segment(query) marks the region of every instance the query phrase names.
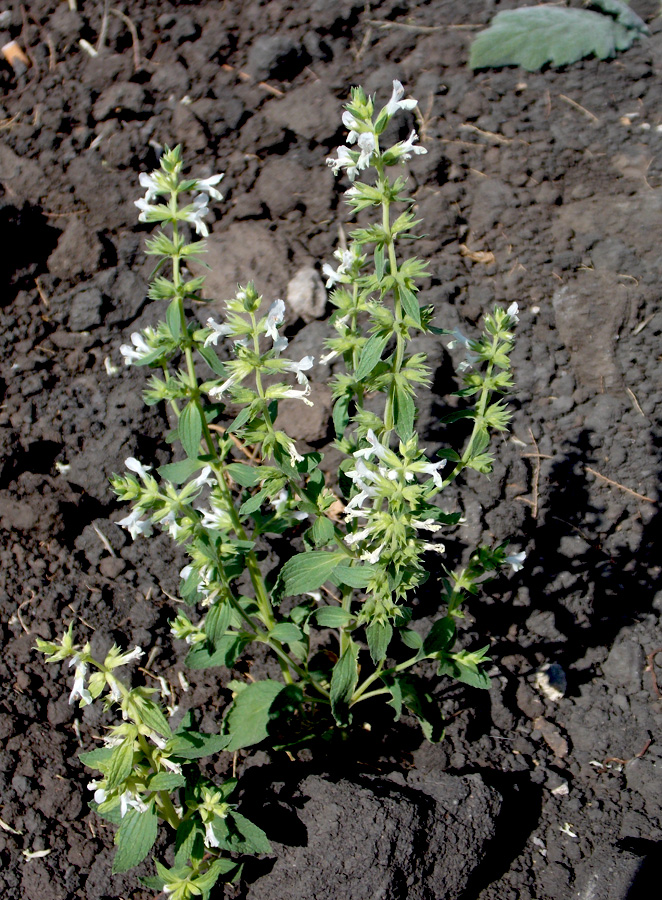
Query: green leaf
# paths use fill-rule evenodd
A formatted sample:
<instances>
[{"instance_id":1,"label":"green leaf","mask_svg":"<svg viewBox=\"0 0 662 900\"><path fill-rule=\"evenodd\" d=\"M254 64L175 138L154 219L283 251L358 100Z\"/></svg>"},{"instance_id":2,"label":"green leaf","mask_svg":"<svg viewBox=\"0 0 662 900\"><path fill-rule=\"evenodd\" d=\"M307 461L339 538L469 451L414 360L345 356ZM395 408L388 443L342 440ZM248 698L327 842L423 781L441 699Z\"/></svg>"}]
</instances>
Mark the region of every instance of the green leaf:
<instances>
[{"instance_id":1,"label":"green leaf","mask_svg":"<svg viewBox=\"0 0 662 900\"><path fill-rule=\"evenodd\" d=\"M382 675L382 680L391 693L391 699L386 703L394 709L394 720L398 721L401 716L403 701L400 679L391 675Z\"/></svg>"},{"instance_id":2,"label":"green leaf","mask_svg":"<svg viewBox=\"0 0 662 900\"><path fill-rule=\"evenodd\" d=\"M199 822L195 818L182 821L177 829L175 841L175 856L174 861L175 867L183 865L197 853L201 859L204 854L203 831Z\"/></svg>"},{"instance_id":3,"label":"green leaf","mask_svg":"<svg viewBox=\"0 0 662 900\"><path fill-rule=\"evenodd\" d=\"M439 708L430 695L415 682L413 678L401 675L398 679L402 695L402 702L417 718L425 736L430 743L437 743L444 737L443 724Z\"/></svg>"},{"instance_id":4,"label":"green leaf","mask_svg":"<svg viewBox=\"0 0 662 900\"><path fill-rule=\"evenodd\" d=\"M181 335L181 316L179 304L179 299L175 296L168 306L166 312L166 322L169 329L174 340L178 341Z\"/></svg>"},{"instance_id":5,"label":"green leaf","mask_svg":"<svg viewBox=\"0 0 662 900\"><path fill-rule=\"evenodd\" d=\"M195 458L187 458L187 459L161 466L158 470L159 475L173 484L178 485L183 483L199 469L203 467L206 463L202 460Z\"/></svg>"},{"instance_id":6,"label":"green leaf","mask_svg":"<svg viewBox=\"0 0 662 900\"><path fill-rule=\"evenodd\" d=\"M311 529L312 539L317 547L325 546L333 540L335 532L334 526L330 519L320 515L314 522Z\"/></svg>"},{"instance_id":7,"label":"green leaf","mask_svg":"<svg viewBox=\"0 0 662 900\"><path fill-rule=\"evenodd\" d=\"M649 35L650 32L646 24L627 4L621 0L590 0L589 5L600 8L606 13L613 14L617 22L629 29L633 29L639 32L643 35Z\"/></svg>"},{"instance_id":8,"label":"green leaf","mask_svg":"<svg viewBox=\"0 0 662 900\"><path fill-rule=\"evenodd\" d=\"M375 273L378 281L381 281L384 273L384 246L380 245L375 250L374 255Z\"/></svg>"},{"instance_id":9,"label":"green leaf","mask_svg":"<svg viewBox=\"0 0 662 900\"><path fill-rule=\"evenodd\" d=\"M429 633L425 639L423 647L424 652L427 656L440 651L446 651L452 646L455 639L455 633L456 629L454 620L451 616L447 616L434 623Z\"/></svg>"},{"instance_id":10,"label":"green leaf","mask_svg":"<svg viewBox=\"0 0 662 900\"><path fill-rule=\"evenodd\" d=\"M329 580L337 586L344 585L358 589L367 587L370 580L376 573L378 567L368 564L356 566L339 565L335 568Z\"/></svg>"},{"instance_id":11,"label":"green leaf","mask_svg":"<svg viewBox=\"0 0 662 900\"><path fill-rule=\"evenodd\" d=\"M199 875L194 879L193 884L202 891L204 900L209 896L209 893L220 877L232 873L232 881L238 876L241 870L241 866L232 859L222 858L214 861L210 866L206 873ZM225 881L229 881L226 877Z\"/></svg>"},{"instance_id":12,"label":"green leaf","mask_svg":"<svg viewBox=\"0 0 662 900\"><path fill-rule=\"evenodd\" d=\"M299 627L291 623L279 623L270 631L270 637L271 637L280 642L290 644L299 641L303 638L303 633Z\"/></svg>"},{"instance_id":13,"label":"green leaf","mask_svg":"<svg viewBox=\"0 0 662 900\"><path fill-rule=\"evenodd\" d=\"M157 772L148 781L147 785L149 790L154 791L171 791L186 785L186 778L181 774L174 772Z\"/></svg>"},{"instance_id":14,"label":"green leaf","mask_svg":"<svg viewBox=\"0 0 662 900\"><path fill-rule=\"evenodd\" d=\"M215 350L210 346L205 347L199 344L196 348L198 352L203 359L214 373L220 377L225 377L227 372L225 367L219 358Z\"/></svg>"},{"instance_id":15,"label":"green leaf","mask_svg":"<svg viewBox=\"0 0 662 900\"><path fill-rule=\"evenodd\" d=\"M399 630L400 637L407 647L417 650L423 649L423 638L416 632L412 630L402 628L404 629Z\"/></svg>"},{"instance_id":16,"label":"green leaf","mask_svg":"<svg viewBox=\"0 0 662 900\"><path fill-rule=\"evenodd\" d=\"M381 359L382 354L388 342L390 335L384 335L378 332L370 337L363 348L358 366L354 375L355 381L362 381L370 374Z\"/></svg>"},{"instance_id":17,"label":"green leaf","mask_svg":"<svg viewBox=\"0 0 662 900\"><path fill-rule=\"evenodd\" d=\"M141 697L135 700L143 722L154 731L166 737L170 737L172 733L168 722L159 706L153 701L147 698Z\"/></svg>"},{"instance_id":18,"label":"green leaf","mask_svg":"<svg viewBox=\"0 0 662 900\"><path fill-rule=\"evenodd\" d=\"M406 390L397 384L396 388L394 410L395 426L398 436L404 441L409 440L413 435L415 412L415 405L413 397Z\"/></svg>"},{"instance_id":19,"label":"green leaf","mask_svg":"<svg viewBox=\"0 0 662 900\"><path fill-rule=\"evenodd\" d=\"M529 7L499 12L494 18L489 28L478 35L471 46L470 65L472 69L518 65L529 71L536 71L548 62L557 67L571 64L587 56L594 55L601 59L613 57L617 51L628 49L639 34L633 29L629 29L607 16L581 9L550 6Z\"/></svg>"},{"instance_id":20,"label":"green leaf","mask_svg":"<svg viewBox=\"0 0 662 900\"><path fill-rule=\"evenodd\" d=\"M234 811L228 814L228 818L242 839L242 847L240 852L246 852L252 854L268 854L272 852L270 843L264 831L242 815Z\"/></svg>"},{"instance_id":21,"label":"green leaf","mask_svg":"<svg viewBox=\"0 0 662 900\"><path fill-rule=\"evenodd\" d=\"M376 664L385 659L390 641L392 637L393 631L392 625L387 621L375 621L366 627L366 636L372 660Z\"/></svg>"},{"instance_id":22,"label":"green leaf","mask_svg":"<svg viewBox=\"0 0 662 900\"><path fill-rule=\"evenodd\" d=\"M314 550L298 554L287 561L282 568L279 575L279 580L282 586L282 592L284 596L291 596L317 590L328 580L332 572L341 561L347 558L343 552L331 552L323 550Z\"/></svg>"},{"instance_id":23,"label":"green leaf","mask_svg":"<svg viewBox=\"0 0 662 900\"><path fill-rule=\"evenodd\" d=\"M330 690L330 695L332 711L337 724L342 725L347 724L348 714L348 705L358 682L358 645L350 639L349 645L335 665L332 676Z\"/></svg>"},{"instance_id":24,"label":"green leaf","mask_svg":"<svg viewBox=\"0 0 662 900\"><path fill-rule=\"evenodd\" d=\"M258 511L262 505L268 498L268 488L264 488L256 494L247 499L240 507L239 512L241 516L250 515Z\"/></svg>"},{"instance_id":25,"label":"green leaf","mask_svg":"<svg viewBox=\"0 0 662 900\"><path fill-rule=\"evenodd\" d=\"M241 633L228 633L211 647L205 642L193 647L189 652L185 661L187 666L196 670L219 666L232 666L246 645L252 641L250 635Z\"/></svg>"},{"instance_id":26,"label":"green leaf","mask_svg":"<svg viewBox=\"0 0 662 900\"><path fill-rule=\"evenodd\" d=\"M200 451L200 444L202 436L203 426L202 417L198 406L194 401L190 401L180 414L178 430L180 440L184 450L189 458L197 458Z\"/></svg>"},{"instance_id":27,"label":"green leaf","mask_svg":"<svg viewBox=\"0 0 662 900\"><path fill-rule=\"evenodd\" d=\"M237 432L240 428L250 420L253 414L253 411L250 405L243 408L235 418L231 424L227 427L226 432L231 433Z\"/></svg>"},{"instance_id":28,"label":"green leaf","mask_svg":"<svg viewBox=\"0 0 662 900\"><path fill-rule=\"evenodd\" d=\"M272 717L271 709L276 699L283 690L285 686L281 683L271 680L266 680L250 683L236 696L224 721L224 731L230 735L231 739L226 749L230 752L259 743L268 736L268 727Z\"/></svg>"},{"instance_id":29,"label":"green leaf","mask_svg":"<svg viewBox=\"0 0 662 900\"><path fill-rule=\"evenodd\" d=\"M415 321L419 326L421 323L421 313L419 303L415 293L405 286L401 284L398 286L403 308L407 315Z\"/></svg>"},{"instance_id":30,"label":"green leaf","mask_svg":"<svg viewBox=\"0 0 662 900\"><path fill-rule=\"evenodd\" d=\"M108 790L112 790L123 784L132 772L133 766L134 741L133 737L128 737L120 744L114 748L106 772L106 781Z\"/></svg>"},{"instance_id":31,"label":"green leaf","mask_svg":"<svg viewBox=\"0 0 662 900\"><path fill-rule=\"evenodd\" d=\"M344 394L335 402L332 415L336 437L342 438L350 420L349 411L350 395Z\"/></svg>"},{"instance_id":32,"label":"green leaf","mask_svg":"<svg viewBox=\"0 0 662 900\"><path fill-rule=\"evenodd\" d=\"M85 766L96 769L100 769L105 764L109 761L113 754L113 748L109 747L102 747L89 751L80 753L79 758Z\"/></svg>"},{"instance_id":33,"label":"green leaf","mask_svg":"<svg viewBox=\"0 0 662 900\"><path fill-rule=\"evenodd\" d=\"M230 742L230 735L208 734L191 731L176 733L167 743L167 753L182 759L197 759L213 755L225 749Z\"/></svg>"},{"instance_id":34,"label":"green leaf","mask_svg":"<svg viewBox=\"0 0 662 900\"><path fill-rule=\"evenodd\" d=\"M146 811L140 812L132 808L127 811L115 836L115 841L117 848L112 867L112 873L117 874L125 872L137 865L146 857L154 844L157 836L158 820L155 805L152 801L148 806Z\"/></svg>"},{"instance_id":35,"label":"green leaf","mask_svg":"<svg viewBox=\"0 0 662 900\"><path fill-rule=\"evenodd\" d=\"M224 636L229 626L232 610L229 602L225 601L220 601L211 606L205 618L204 631L210 641L214 646Z\"/></svg>"},{"instance_id":36,"label":"green leaf","mask_svg":"<svg viewBox=\"0 0 662 900\"><path fill-rule=\"evenodd\" d=\"M474 665L467 665L459 660L451 658L445 658L439 661L438 675L447 675L463 683L476 688L489 690L491 686L491 679L483 670L478 668Z\"/></svg>"},{"instance_id":37,"label":"green leaf","mask_svg":"<svg viewBox=\"0 0 662 900\"><path fill-rule=\"evenodd\" d=\"M318 609L313 612L311 618L314 618L319 626L329 628L341 628L348 624L353 618L351 613L341 607L326 606Z\"/></svg>"},{"instance_id":38,"label":"green leaf","mask_svg":"<svg viewBox=\"0 0 662 900\"><path fill-rule=\"evenodd\" d=\"M226 470L231 477L235 482L243 487L252 487L259 483L263 476L259 468L241 463L232 463L227 466Z\"/></svg>"}]
</instances>

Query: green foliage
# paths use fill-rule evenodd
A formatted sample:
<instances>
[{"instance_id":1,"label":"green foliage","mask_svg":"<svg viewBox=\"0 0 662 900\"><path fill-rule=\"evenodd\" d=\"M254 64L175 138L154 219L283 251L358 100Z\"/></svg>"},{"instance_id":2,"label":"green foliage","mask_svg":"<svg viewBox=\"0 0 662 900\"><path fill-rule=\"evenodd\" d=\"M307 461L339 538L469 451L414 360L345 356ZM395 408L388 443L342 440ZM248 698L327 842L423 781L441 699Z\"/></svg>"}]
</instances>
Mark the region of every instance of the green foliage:
<instances>
[{"instance_id":1,"label":"green foliage","mask_svg":"<svg viewBox=\"0 0 662 900\"><path fill-rule=\"evenodd\" d=\"M285 688L282 683L271 680L265 680L244 685L233 701L224 721L224 731L231 737L226 749L231 752L260 743L268 737L270 724L274 716L272 709L277 698Z\"/></svg>"},{"instance_id":2,"label":"green foliage","mask_svg":"<svg viewBox=\"0 0 662 900\"><path fill-rule=\"evenodd\" d=\"M571 64L592 54L600 59L612 58L618 52L628 49L636 39L648 33L648 29L640 18L621 0L596 0L593 6L599 6L604 12L615 14L615 18L587 10L554 6L536 6L502 11L497 14L488 28L477 36L471 45L470 64L472 69L492 68L518 64L529 71L536 71L548 63L557 67Z\"/></svg>"},{"instance_id":3,"label":"green foliage","mask_svg":"<svg viewBox=\"0 0 662 900\"><path fill-rule=\"evenodd\" d=\"M112 870L113 874L123 873L137 865L147 856L156 841L158 826L158 818L154 802L150 802L144 812L140 812L134 809L129 809L123 818L115 836L115 842L117 849L113 862Z\"/></svg>"}]
</instances>

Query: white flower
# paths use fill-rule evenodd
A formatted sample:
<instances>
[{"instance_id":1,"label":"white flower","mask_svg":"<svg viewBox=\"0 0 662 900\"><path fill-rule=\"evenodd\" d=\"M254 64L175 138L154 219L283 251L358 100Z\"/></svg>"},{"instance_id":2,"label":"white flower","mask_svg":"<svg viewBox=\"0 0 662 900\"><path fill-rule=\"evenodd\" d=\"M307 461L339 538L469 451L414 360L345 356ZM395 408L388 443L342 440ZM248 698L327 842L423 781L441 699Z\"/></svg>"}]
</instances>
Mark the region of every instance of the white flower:
<instances>
[{"instance_id":1,"label":"white flower","mask_svg":"<svg viewBox=\"0 0 662 900\"><path fill-rule=\"evenodd\" d=\"M287 348L289 341L285 336L281 336L279 335L273 344L273 350L276 355L277 356Z\"/></svg>"},{"instance_id":2,"label":"white flower","mask_svg":"<svg viewBox=\"0 0 662 900\"><path fill-rule=\"evenodd\" d=\"M91 704L93 701L91 694L85 687L85 681L87 670L87 664L79 660L78 656L74 656L68 665L76 665L74 677L74 682L69 699L69 704L73 704L79 696L83 705Z\"/></svg>"},{"instance_id":3,"label":"white flower","mask_svg":"<svg viewBox=\"0 0 662 900\"><path fill-rule=\"evenodd\" d=\"M140 813L147 811L147 805L135 794L127 789L120 797L120 816L122 819L130 807L136 810Z\"/></svg>"},{"instance_id":4,"label":"white flower","mask_svg":"<svg viewBox=\"0 0 662 900\"><path fill-rule=\"evenodd\" d=\"M181 774L182 770L181 764L174 762L167 758L161 758L160 762L164 767L177 774Z\"/></svg>"},{"instance_id":5,"label":"white flower","mask_svg":"<svg viewBox=\"0 0 662 900\"><path fill-rule=\"evenodd\" d=\"M429 542L423 542L422 549L426 551L435 552L441 554L445 554L445 545L440 543L437 544Z\"/></svg>"},{"instance_id":6,"label":"white flower","mask_svg":"<svg viewBox=\"0 0 662 900\"><path fill-rule=\"evenodd\" d=\"M212 502L210 510L199 509L198 511L202 514L203 518L200 524L204 528L223 531L228 530L232 528L232 522L230 517L226 510L215 507Z\"/></svg>"},{"instance_id":7,"label":"white flower","mask_svg":"<svg viewBox=\"0 0 662 900\"><path fill-rule=\"evenodd\" d=\"M442 485L442 481L439 470L445 467L447 461L444 459L436 463L431 462L421 467L420 470L422 473L430 475L433 479L435 486L441 489Z\"/></svg>"},{"instance_id":8,"label":"white flower","mask_svg":"<svg viewBox=\"0 0 662 900\"><path fill-rule=\"evenodd\" d=\"M414 129L407 140L399 144L399 154L402 158L403 161L408 161L411 157L412 153L416 155L426 154L427 150L423 147L415 145L418 140L418 136Z\"/></svg>"},{"instance_id":9,"label":"white flower","mask_svg":"<svg viewBox=\"0 0 662 900\"><path fill-rule=\"evenodd\" d=\"M356 164L356 170L358 171L367 168L370 162L370 159L376 148L375 136L371 133L363 133L358 138L357 144L361 151Z\"/></svg>"},{"instance_id":10,"label":"white flower","mask_svg":"<svg viewBox=\"0 0 662 900\"><path fill-rule=\"evenodd\" d=\"M103 782L99 781L91 781L87 786L90 790L94 791L94 800L97 804L101 804L106 800L107 796L107 791L99 786Z\"/></svg>"},{"instance_id":11,"label":"white flower","mask_svg":"<svg viewBox=\"0 0 662 900\"><path fill-rule=\"evenodd\" d=\"M293 441L290 441L287 448L290 456L290 460L293 466L298 462L302 462L305 458L299 454Z\"/></svg>"},{"instance_id":12,"label":"white flower","mask_svg":"<svg viewBox=\"0 0 662 900\"><path fill-rule=\"evenodd\" d=\"M130 457L125 460L125 467L134 472L142 478L147 478L147 472L153 468L150 466L145 466L142 464L134 457Z\"/></svg>"},{"instance_id":13,"label":"white flower","mask_svg":"<svg viewBox=\"0 0 662 900\"><path fill-rule=\"evenodd\" d=\"M448 349L453 349L456 345L460 344L466 347L470 347L470 340L459 331L459 329L454 329L452 333L452 338L447 345Z\"/></svg>"},{"instance_id":14,"label":"white flower","mask_svg":"<svg viewBox=\"0 0 662 900\"><path fill-rule=\"evenodd\" d=\"M349 131L347 138L347 143L351 144L355 143L358 137L360 127L359 123L351 113L347 110L342 113L342 122Z\"/></svg>"},{"instance_id":15,"label":"white flower","mask_svg":"<svg viewBox=\"0 0 662 900\"><path fill-rule=\"evenodd\" d=\"M213 823L211 821L206 825L204 842L207 847L212 847L216 848L220 847L220 844L214 833L213 827Z\"/></svg>"},{"instance_id":16,"label":"white flower","mask_svg":"<svg viewBox=\"0 0 662 900\"><path fill-rule=\"evenodd\" d=\"M148 537L152 534L150 519L141 519L142 513L139 509L134 509L128 516L121 520L118 520L117 525L128 529L133 540L139 535L143 534Z\"/></svg>"},{"instance_id":17,"label":"white flower","mask_svg":"<svg viewBox=\"0 0 662 900\"><path fill-rule=\"evenodd\" d=\"M513 324L517 324L519 321L519 310L518 303L514 300L509 306L507 310L507 314L511 319Z\"/></svg>"},{"instance_id":18,"label":"white flower","mask_svg":"<svg viewBox=\"0 0 662 900\"><path fill-rule=\"evenodd\" d=\"M283 391L279 391L279 399L300 399L308 406L313 407L314 403L306 398L310 392L310 386L307 382L307 386L302 390L291 388L287 388Z\"/></svg>"},{"instance_id":19,"label":"white flower","mask_svg":"<svg viewBox=\"0 0 662 900\"><path fill-rule=\"evenodd\" d=\"M420 529L428 530L434 533L440 529L441 525L435 522L433 518L429 518L424 520L411 519L410 523L413 528Z\"/></svg>"},{"instance_id":20,"label":"white flower","mask_svg":"<svg viewBox=\"0 0 662 900\"><path fill-rule=\"evenodd\" d=\"M152 212L156 211L157 207L148 202L147 198L142 198L133 202L135 206L141 210L140 214L138 218L140 222L149 222L148 214Z\"/></svg>"},{"instance_id":21,"label":"white flower","mask_svg":"<svg viewBox=\"0 0 662 900\"><path fill-rule=\"evenodd\" d=\"M361 555L360 559L367 562L370 564L376 564L379 560L384 550L385 545L386 544L382 543L370 553L365 553Z\"/></svg>"},{"instance_id":22,"label":"white flower","mask_svg":"<svg viewBox=\"0 0 662 900\"><path fill-rule=\"evenodd\" d=\"M235 372L224 382L220 385L212 388L208 391L210 397L217 399L219 399L226 390L231 386L241 379L240 374Z\"/></svg>"},{"instance_id":23,"label":"white flower","mask_svg":"<svg viewBox=\"0 0 662 900\"><path fill-rule=\"evenodd\" d=\"M165 749L167 742L165 739L153 731L150 735L151 741L161 750Z\"/></svg>"},{"instance_id":24,"label":"white flower","mask_svg":"<svg viewBox=\"0 0 662 900\"><path fill-rule=\"evenodd\" d=\"M332 266L328 263L324 263L322 267L322 273L327 277L326 286L327 290L331 288L341 279L343 273L340 272L340 266L338 270L334 270Z\"/></svg>"},{"instance_id":25,"label":"white flower","mask_svg":"<svg viewBox=\"0 0 662 900\"><path fill-rule=\"evenodd\" d=\"M309 382L305 372L311 369L314 364L314 358L311 356L307 356L302 358L299 362L289 361L288 366L288 371L295 373L298 383L308 387Z\"/></svg>"},{"instance_id":26,"label":"white flower","mask_svg":"<svg viewBox=\"0 0 662 900\"><path fill-rule=\"evenodd\" d=\"M518 572L523 568L523 564L526 558L526 553L523 551L512 555L505 558L504 562L508 564L512 567L513 572Z\"/></svg>"},{"instance_id":27,"label":"white flower","mask_svg":"<svg viewBox=\"0 0 662 900\"><path fill-rule=\"evenodd\" d=\"M233 327L228 324L219 324L211 317L209 317L206 322L206 326L212 330L205 340L204 345L206 347L213 343L216 347L219 338L230 335L233 331Z\"/></svg>"},{"instance_id":28,"label":"white flower","mask_svg":"<svg viewBox=\"0 0 662 900\"><path fill-rule=\"evenodd\" d=\"M209 486L214 483L214 479L211 476L212 470L211 466L205 466L200 473L190 484L192 487L198 487Z\"/></svg>"},{"instance_id":29,"label":"white flower","mask_svg":"<svg viewBox=\"0 0 662 900\"><path fill-rule=\"evenodd\" d=\"M271 337L275 343L279 337L277 329L278 325L282 324L285 314L285 304L282 299L278 299L271 304L268 311L266 325L266 334Z\"/></svg>"},{"instance_id":30,"label":"white flower","mask_svg":"<svg viewBox=\"0 0 662 900\"><path fill-rule=\"evenodd\" d=\"M370 429L366 435L366 439L371 447L358 450L353 454L355 458L371 459L374 454L381 460L384 461L387 457L387 449L380 443L372 429Z\"/></svg>"},{"instance_id":31,"label":"white flower","mask_svg":"<svg viewBox=\"0 0 662 900\"><path fill-rule=\"evenodd\" d=\"M363 529L356 532L345 535L343 539L346 544L351 546L356 543L367 539L372 531L372 529L368 527Z\"/></svg>"},{"instance_id":32,"label":"white flower","mask_svg":"<svg viewBox=\"0 0 662 900\"><path fill-rule=\"evenodd\" d=\"M142 334L138 333L134 333L129 337L134 347L126 344L120 346L120 352L123 356L125 365L130 365L135 361L141 360L151 353L153 349L146 342Z\"/></svg>"},{"instance_id":33,"label":"white flower","mask_svg":"<svg viewBox=\"0 0 662 900\"><path fill-rule=\"evenodd\" d=\"M344 167L350 180L354 180L358 171L367 165L367 161L363 167L358 167L358 160L346 146L340 146L337 151L337 159L332 158L327 158L326 162L333 170L334 175L338 175L339 171ZM374 137L369 135L374 141ZM368 135L360 135L363 137Z\"/></svg>"},{"instance_id":34,"label":"white flower","mask_svg":"<svg viewBox=\"0 0 662 900\"><path fill-rule=\"evenodd\" d=\"M140 646L136 646L133 650L119 656L115 662L114 667L128 664L129 663L140 659L144 654L144 652Z\"/></svg>"},{"instance_id":35,"label":"white flower","mask_svg":"<svg viewBox=\"0 0 662 900\"><path fill-rule=\"evenodd\" d=\"M142 187L146 188L146 194L143 202L149 202L157 197L161 194L168 193L159 184L155 177L146 173L141 173L139 176L139 182Z\"/></svg>"},{"instance_id":36,"label":"white flower","mask_svg":"<svg viewBox=\"0 0 662 900\"><path fill-rule=\"evenodd\" d=\"M182 212L180 217L184 220L194 225L196 232L206 238L209 233L208 227L204 221L204 217L209 213L208 202L209 198L207 194L201 193L194 198L192 204Z\"/></svg>"},{"instance_id":37,"label":"white flower","mask_svg":"<svg viewBox=\"0 0 662 900\"><path fill-rule=\"evenodd\" d=\"M410 110L416 107L418 101L414 99L403 100L404 92L404 87L398 80L394 80L392 95L386 107L386 114L390 117L394 116L399 110Z\"/></svg>"},{"instance_id":38,"label":"white flower","mask_svg":"<svg viewBox=\"0 0 662 900\"><path fill-rule=\"evenodd\" d=\"M216 200L223 200L223 195L214 187L224 178L224 173L214 175L207 178L198 180L196 185L196 189L201 190Z\"/></svg>"}]
</instances>

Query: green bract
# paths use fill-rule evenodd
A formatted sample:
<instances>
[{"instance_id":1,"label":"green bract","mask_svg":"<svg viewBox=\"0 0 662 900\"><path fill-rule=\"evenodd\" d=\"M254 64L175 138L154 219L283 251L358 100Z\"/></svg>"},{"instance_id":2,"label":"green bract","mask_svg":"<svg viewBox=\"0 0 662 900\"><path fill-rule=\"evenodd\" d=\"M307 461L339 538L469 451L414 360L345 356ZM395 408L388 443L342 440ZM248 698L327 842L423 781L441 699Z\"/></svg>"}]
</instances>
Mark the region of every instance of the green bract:
<instances>
[{"instance_id":1,"label":"green bract","mask_svg":"<svg viewBox=\"0 0 662 900\"><path fill-rule=\"evenodd\" d=\"M115 871L125 871L151 852L160 818L176 830L173 868L157 863L157 875L144 883L175 898L207 897L215 881L239 876L238 854L270 852L266 835L227 803L235 780L214 786L202 776L193 761L221 751L234 752L266 741L277 748L297 745L336 725L347 726L358 703L382 695L398 719L404 706L417 717L428 740L440 740L444 727L434 700L411 670L427 659L441 675L485 689L487 649L456 649L456 624L463 600L503 566L521 567L523 553L508 558L505 546L479 549L461 571L445 570L440 533L459 524L460 514L443 506L443 491L465 469L491 471L490 434L507 427L511 415L501 396L511 387L510 356L518 305L486 315L484 334L471 339L432 326L433 309L420 306L417 295L427 264L414 257L399 259L398 248L418 227L402 178L392 169L424 151L415 132L391 146L382 146L391 118L416 106L396 80L389 102L376 112L374 101L356 87L343 115L349 141L327 164L353 182L345 194L352 211L375 216L351 230L349 246L336 250L337 268L325 263L335 336L327 342L325 362L334 361L333 393L336 445L344 455L336 481L326 482L319 453L305 452L279 427L278 401L293 398L309 405L314 358L290 359L282 329L287 309L280 298L264 302L250 282L225 303L224 313L191 318L187 302L200 303L201 278L187 278L184 262L204 252L204 241L188 242L183 226L206 236L209 196L220 199L218 175L202 180L183 177L181 149L166 150L156 173L140 176L147 193L138 203L141 221L159 222L162 229L147 244L157 263L149 297L165 304L165 318L156 326L135 334L120 348L126 363L153 370L144 395L147 403L168 402L176 425L165 440L183 451L179 459L156 470L132 457L126 460L127 474L112 476L113 490L133 508L119 523L136 538L160 527L185 549L189 561L181 572L180 599L190 608L171 621L173 636L187 643L190 668L230 667L255 644L264 644L280 666L281 679L229 682L235 696L216 735L197 733L190 715L175 729L152 690L124 685L115 672L141 654L112 648L102 664L73 642L71 628L58 644L42 641L38 645L51 661L67 659L76 667L71 699L85 705L105 694L106 705L119 707L124 722L110 729L105 746L82 757L100 775L92 784L97 812L119 825ZM465 350L460 398L471 404L448 415L446 422L467 418L473 428L464 448L444 448L430 459L416 433L416 393L430 382L426 355L411 352L411 339L430 332L448 335ZM410 624L416 594L434 568L442 571L438 617L424 635ZM295 548L276 573L265 572L262 559L272 535L290 533Z\"/></svg>"}]
</instances>

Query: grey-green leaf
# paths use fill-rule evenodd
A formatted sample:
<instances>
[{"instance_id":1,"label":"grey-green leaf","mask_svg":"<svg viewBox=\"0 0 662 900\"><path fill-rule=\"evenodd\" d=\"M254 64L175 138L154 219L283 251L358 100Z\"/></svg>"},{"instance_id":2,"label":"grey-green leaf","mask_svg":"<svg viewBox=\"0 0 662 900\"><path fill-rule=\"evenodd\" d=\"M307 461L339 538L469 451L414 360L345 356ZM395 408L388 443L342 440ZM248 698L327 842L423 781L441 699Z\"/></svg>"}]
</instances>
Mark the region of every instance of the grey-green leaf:
<instances>
[{"instance_id":1,"label":"grey-green leaf","mask_svg":"<svg viewBox=\"0 0 662 900\"><path fill-rule=\"evenodd\" d=\"M357 381L361 381L371 373L381 358L383 352L389 340L389 335L383 335L378 333L372 335L365 344L363 348L358 366L354 376Z\"/></svg>"},{"instance_id":2,"label":"grey-green leaf","mask_svg":"<svg viewBox=\"0 0 662 900\"><path fill-rule=\"evenodd\" d=\"M488 28L475 38L470 50L470 65L472 69L518 65L529 71L536 71L548 62L557 67L568 65L590 55L603 59L615 56L616 52L629 48L639 34L633 29L628 29L610 17L586 10L551 6L535 6L499 12Z\"/></svg>"},{"instance_id":3,"label":"grey-green leaf","mask_svg":"<svg viewBox=\"0 0 662 900\"><path fill-rule=\"evenodd\" d=\"M155 842L157 836L158 820L154 802L148 805L147 810L142 813L132 808L127 811L116 834L115 841L117 849L113 862L112 871L114 875L125 872L137 865L146 857Z\"/></svg>"},{"instance_id":4,"label":"grey-green leaf","mask_svg":"<svg viewBox=\"0 0 662 900\"><path fill-rule=\"evenodd\" d=\"M626 27L637 31L644 35L649 35L650 31L647 25L631 7L621 0L591 0L589 5L600 8L607 13L613 14L617 22Z\"/></svg>"},{"instance_id":5,"label":"grey-green leaf","mask_svg":"<svg viewBox=\"0 0 662 900\"><path fill-rule=\"evenodd\" d=\"M339 725L344 725L347 721L348 705L358 681L358 667L357 663L358 651L358 645L350 640L349 645L335 665L332 676L330 690L330 696L333 715Z\"/></svg>"},{"instance_id":6,"label":"grey-green leaf","mask_svg":"<svg viewBox=\"0 0 662 900\"><path fill-rule=\"evenodd\" d=\"M111 790L122 785L131 773L133 766L133 751L134 741L133 737L127 737L121 744L114 748L113 753L110 759L106 775L107 790Z\"/></svg>"},{"instance_id":7,"label":"grey-green leaf","mask_svg":"<svg viewBox=\"0 0 662 900\"><path fill-rule=\"evenodd\" d=\"M353 618L350 612L340 607L334 607L329 606L322 607L314 611L313 616L317 622L321 627L332 628L340 628L348 624Z\"/></svg>"},{"instance_id":8,"label":"grey-green leaf","mask_svg":"<svg viewBox=\"0 0 662 900\"><path fill-rule=\"evenodd\" d=\"M366 629L366 636L372 660L376 664L385 659L390 641L393 633L393 629L390 622L373 621Z\"/></svg>"}]
</instances>

